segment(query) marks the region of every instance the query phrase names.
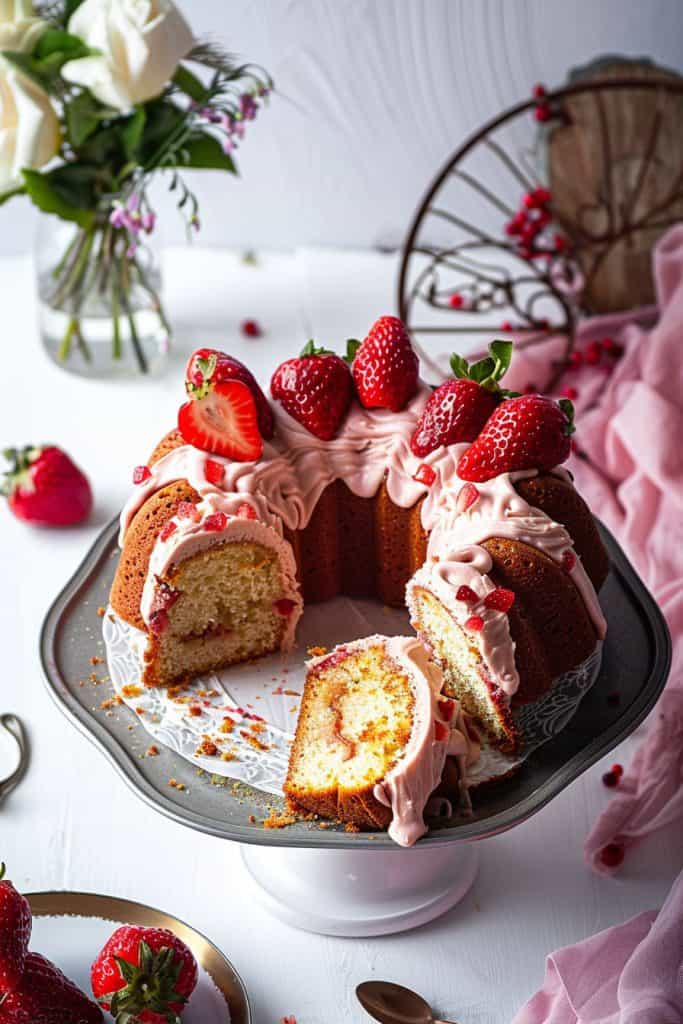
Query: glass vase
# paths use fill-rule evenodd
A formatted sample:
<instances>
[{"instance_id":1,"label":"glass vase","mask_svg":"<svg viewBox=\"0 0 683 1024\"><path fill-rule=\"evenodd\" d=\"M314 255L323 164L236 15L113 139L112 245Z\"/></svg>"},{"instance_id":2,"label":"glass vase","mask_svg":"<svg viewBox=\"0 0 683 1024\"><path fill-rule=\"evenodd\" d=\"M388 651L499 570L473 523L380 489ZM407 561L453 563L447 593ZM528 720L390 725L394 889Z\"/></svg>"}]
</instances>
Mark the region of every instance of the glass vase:
<instances>
[{"instance_id":1,"label":"glass vase","mask_svg":"<svg viewBox=\"0 0 683 1024\"><path fill-rule=\"evenodd\" d=\"M105 215L85 227L47 215L41 219L36 239L35 263L39 306L39 327L43 345L50 358L64 369L83 376L96 378L127 377L161 372L167 363L170 341L170 330L161 301L161 273L157 255L148 240L132 245L128 232L111 224Z\"/></svg>"}]
</instances>

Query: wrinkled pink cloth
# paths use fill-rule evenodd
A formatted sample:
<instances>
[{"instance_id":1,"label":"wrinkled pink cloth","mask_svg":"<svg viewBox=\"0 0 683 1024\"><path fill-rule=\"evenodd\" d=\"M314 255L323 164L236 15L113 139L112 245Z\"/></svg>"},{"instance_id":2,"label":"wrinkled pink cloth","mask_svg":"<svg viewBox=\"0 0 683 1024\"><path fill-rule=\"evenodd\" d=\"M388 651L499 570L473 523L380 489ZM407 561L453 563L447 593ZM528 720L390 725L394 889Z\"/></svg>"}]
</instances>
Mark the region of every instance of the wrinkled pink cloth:
<instances>
[{"instance_id":1,"label":"wrinkled pink cloth","mask_svg":"<svg viewBox=\"0 0 683 1024\"><path fill-rule=\"evenodd\" d=\"M564 948L547 957L545 985L516 1015L512 1024L681 1024L683 1017L683 873L680 874L660 912L648 911L620 925L601 932L574 946Z\"/></svg>"},{"instance_id":2,"label":"wrinkled pink cloth","mask_svg":"<svg viewBox=\"0 0 683 1024\"><path fill-rule=\"evenodd\" d=\"M610 803L587 838L584 854L592 867L604 873L613 872L600 861L600 851L610 842L627 848L667 824L679 822L683 849L683 225L676 226L661 240L654 254L659 320L648 332L635 322L655 321L654 311L639 311L637 316L601 318L585 322L578 344L610 334L624 344L624 353L612 372L604 376L591 367L576 372L571 381L579 389L577 443L589 460L573 457L570 464L578 485L595 512L609 525L656 599L667 619L673 642L672 673L650 721L648 732ZM548 957L545 985L516 1016L513 1024L666 1024L683 1021L683 873L674 885L661 913L649 912ZM549 357L547 352L529 350L518 358L511 387L519 387L533 380Z\"/></svg>"}]
</instances>

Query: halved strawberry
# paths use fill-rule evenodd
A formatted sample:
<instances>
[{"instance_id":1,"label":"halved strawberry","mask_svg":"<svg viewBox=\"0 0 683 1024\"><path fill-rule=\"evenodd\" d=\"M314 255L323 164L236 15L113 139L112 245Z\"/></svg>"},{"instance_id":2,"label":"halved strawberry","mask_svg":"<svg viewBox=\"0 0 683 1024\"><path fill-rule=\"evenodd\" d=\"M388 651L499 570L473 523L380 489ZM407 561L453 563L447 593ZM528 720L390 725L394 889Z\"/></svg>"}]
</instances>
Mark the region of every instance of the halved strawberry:
<instances>
[{"instance_id":1,"label":"halved strawberry","mask_svg":"<svg viewBox=\"0 0 683 1024\"><path fill-rule=\"evenodd\" d=\"M274 417L269 401L251 372L243 363L227 353L207 348L202 348L195 351L189 358L185 373L187 394L192 398L199 398L204 396L212 385L224 383L230 380L238 380L245 384L250 390L256 405L259 429L263 438L269 440L274 434Z\"/></svg>"},{"instance_id":2,"label":"halved strawberry","mask_svg":"<svg viewBox=\"0 0 683 1024\"><path fill-rule=\"evenodd\" d=\"M263 443L258 427L256 406L250 390L245 384L235 380L230 380L224 383L212 384L203 397L194 398L182 405L178 415L178 428L184 440L196 448L242 462L256 461L262 453Z\"/></svg>"}]
</instances>

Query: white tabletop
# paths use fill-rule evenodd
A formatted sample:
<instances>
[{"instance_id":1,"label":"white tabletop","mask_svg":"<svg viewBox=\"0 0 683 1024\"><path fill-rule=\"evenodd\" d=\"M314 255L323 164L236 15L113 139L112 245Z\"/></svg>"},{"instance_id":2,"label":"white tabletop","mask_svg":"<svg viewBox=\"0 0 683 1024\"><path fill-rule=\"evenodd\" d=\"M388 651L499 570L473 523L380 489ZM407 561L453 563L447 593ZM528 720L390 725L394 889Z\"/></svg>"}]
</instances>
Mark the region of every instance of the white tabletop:
<instances>
[{"instance_id":1,"label":"white tabletop","mask_svg":"<svg viewBox=\"0 0 683 1024\"><path fill-rule=\"evenodd\" d=\"M583 865L581 844L609 796L599 779L606 766L599 763L534 818L509 833L483 843L480 875L464 902L433 924L403 935L376 939L330 939L298 932L268 917L255 902L236 846L175 825L139 801L100 754L58 711L44 689L38 657L38 633L45 612L103 525L115 514L129 492L131 468L144 460L161 433L172 423L182 395L181 370L186 354L200 344L219 346L243 359L264 378L310 336L333 347L362 334L376 316L394 309L396 258L374 254L307 250L261 257L258 267L246 267L235 253L197 249L169 250L166 261L166 302L176 330L176 351L170 371L161 379L118 383L84 382L51 365L43 355L37 338L30 263L26 260L0 262L3 368L0 434L2 445L53 441L68 449L92 478L97 507L88 526L60 532L29 529L0 508L0 561L3 592L0 639L5 653L0 709L18 712L28 724L34 752L28 777L0 810L0 854L16 884L25 890L64 888L109 893L150 903L184 918L215 941L233 961L246 982L259 1024L295 1013L300 1024L365 1019L352 994L356 983L371 977L393 979L421 991L446 1018L466 1024L503 1024L542 982L546 953L662 903L680 864L680 842L672 827L631 853L618 879L599 878ZM259 340L242 339L238 323L248 317L259 319L267 333ZM627 763L638 740L634 736L608 758ZM8 752L0 741L0 772L8 766Z\"/></svg>"}]
</instances>

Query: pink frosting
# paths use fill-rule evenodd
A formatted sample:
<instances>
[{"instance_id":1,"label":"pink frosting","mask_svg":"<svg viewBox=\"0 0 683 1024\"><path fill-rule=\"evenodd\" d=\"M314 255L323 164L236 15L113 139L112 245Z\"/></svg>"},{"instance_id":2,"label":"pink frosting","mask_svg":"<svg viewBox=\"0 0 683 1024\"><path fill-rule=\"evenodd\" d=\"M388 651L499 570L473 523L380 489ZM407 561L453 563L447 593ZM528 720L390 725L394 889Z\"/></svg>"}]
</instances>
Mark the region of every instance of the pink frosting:
<instances>
[{"instance_id":1,"label":"pink frosting","mask_svg":"<svg viewBox=\"0 0 683 1024\"><path fill-rule=\"evenodd\" d=\"M441 671L431 662L425 649L416 637L392 637L373 636L342 645L341 651L349 654L379 644L383 646L388 657L395 663L397 670L407 675L414 698L413 724L409 740L401 757L385 778L374 786L374 797L392 810L392 819L388 831L391 838L398 844L405 847L412 846L427 830L424 819L425 809L433 792L441 782L446 756L454 756L458 762L461 782L464 790L466 769L479 757L479 744L473 731L466 726L464 715L457 701L450 702L439 699L443 682ZM327 659L328 655L311 660L308 667L314 667ZM436 739L435 722L443 726L443 738ZM448 721L446 709L453 712Z\"/></svg>"},{"instance_id":2,"label":"pink frosting","mask_svg":"<svg viewBox=\"0 0 683 1024\"><path fill-rule=\"evenodd\" d=\"M483 599L494 586L488 575L492 563L481 543L494 536L522 540L562 564L566 554L573 551L572 541L564 527L525 501L513 488L516 481L537 475L535 470L504 474L477 486L478 500L463 513L456 502L464 482L457 476L456 465L467 445L444 446L419 459L410 450L409 441L430 391L423 386L402 412L366 408L354 403L337 437L323 443L275 404L276 433L257 462L241 463L205 453L187 445L174 450L154 464L148 479L136 487L121 514L120 543L138 509L155 491L177 480L186 480L202 497L202 523L183 526L167 543L157 539L145 588L143 617L150 612L153 582L168 566L202 547L246 535L243 521L231 524L241 504L248 500L259 518L259 539L279 553L285 592L298 594L292 573L293 557L290 546L283 538L283 524L293 531L305 528L324 489L339 478L359 497L373 497L385 479L391 501L408 509L424 496L420 519L430 535L427 562L408 585L408 604L416 584L433 589L461 624L472 614L482 615L485 628L476 635L492 681L511 697L519 683L506 614L479 606L465 605L454 598L459 586L466 583ZM569 573L583 599L600 638L604 637L605 623L595 591L577 555ZM223 510L231 520L223 534L209 533L202 528L207 510ZM206 459L222 464L224 472L219 486L206 478ZM434 472L432 485L414 479L424 463ZM567 480L572 479L560 466L553 472ZM299 601L292 625L301 614Z\"/></svg>"}]
</instances>

